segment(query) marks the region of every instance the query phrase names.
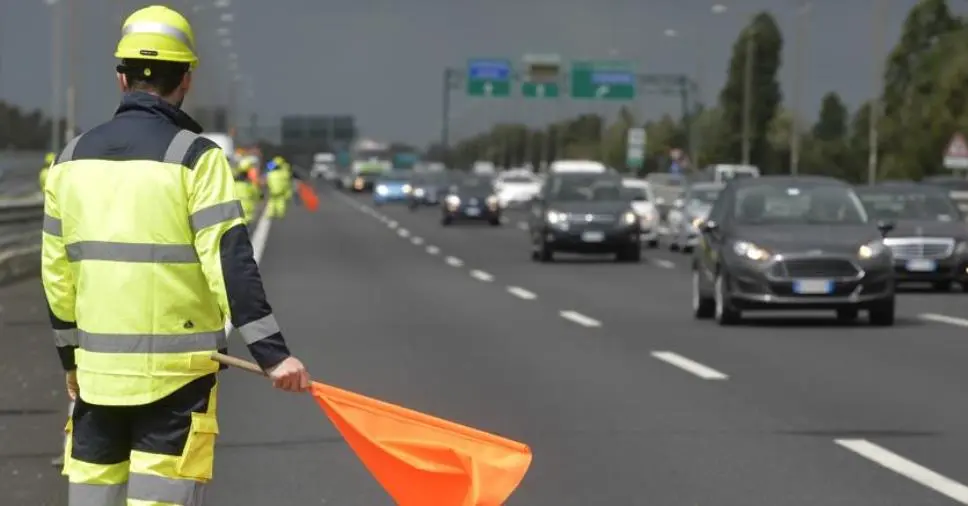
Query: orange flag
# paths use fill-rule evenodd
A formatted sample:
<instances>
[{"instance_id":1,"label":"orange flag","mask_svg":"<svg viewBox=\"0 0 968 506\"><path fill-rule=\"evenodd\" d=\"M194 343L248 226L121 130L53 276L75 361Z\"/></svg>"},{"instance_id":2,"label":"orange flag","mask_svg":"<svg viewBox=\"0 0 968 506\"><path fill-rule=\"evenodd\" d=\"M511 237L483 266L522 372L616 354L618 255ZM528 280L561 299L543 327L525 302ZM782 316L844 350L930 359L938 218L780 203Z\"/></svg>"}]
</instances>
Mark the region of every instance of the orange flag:
<instances>
[{"instance_id":1,"label":"orange flag","mask_svg":"<svg viewBox=\"0 0 968 506\"><path fill-rule=\"evenodd\" d=\"M521 443L320 383L312 383L312 395L369 471L399 506L501 506L517 487L527 471L533 457L529 447Z\"/></svg>"},{"instance_id":2,"label":"orange flag","mask_svg":"<svg viewBox=\"0 0 968 506\"><path fill-rule=\"evenodd\" d=\"M307 184L301 181L297 181L297 188L300 198L306 207L308 209L313 212L317 211L319 206L319 201L317 196L311 187Z\"/></svg>"}]
</instances>

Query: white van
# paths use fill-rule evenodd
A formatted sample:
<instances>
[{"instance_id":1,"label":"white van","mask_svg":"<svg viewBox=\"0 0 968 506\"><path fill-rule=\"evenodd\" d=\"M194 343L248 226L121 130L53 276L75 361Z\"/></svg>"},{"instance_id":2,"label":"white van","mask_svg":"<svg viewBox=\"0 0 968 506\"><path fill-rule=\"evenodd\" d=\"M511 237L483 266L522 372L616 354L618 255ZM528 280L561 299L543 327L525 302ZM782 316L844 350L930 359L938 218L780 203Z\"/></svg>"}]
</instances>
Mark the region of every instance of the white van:
<instances>
[{"instance_id":1,"label":"white van","mask_svg":"<svg viewBox=\"0 0 968 506\"><path fill-rule=\"evenodd\" d=\"M604 173L608 172L608 168L600 162L589 160L557 160L551 163L549 173Z\"/></svg>"}]
</instances>

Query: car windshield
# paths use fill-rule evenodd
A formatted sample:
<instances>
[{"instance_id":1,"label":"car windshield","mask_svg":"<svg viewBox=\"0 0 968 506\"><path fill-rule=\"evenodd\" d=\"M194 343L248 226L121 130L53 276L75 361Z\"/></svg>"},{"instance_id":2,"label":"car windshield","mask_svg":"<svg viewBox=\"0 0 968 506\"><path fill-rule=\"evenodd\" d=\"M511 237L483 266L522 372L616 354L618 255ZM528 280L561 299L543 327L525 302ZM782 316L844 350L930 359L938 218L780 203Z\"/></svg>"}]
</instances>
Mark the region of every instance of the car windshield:
<instances>
[{"instance_id":1,"label":"car windshield","mask_svg":"<svg viewBox=\"0 0 968 506\"><path fill-rule=\"evenodd\" d=\"M612 178L590 177L577 177L573 178L559 178L552 187L552 199L558 201L612 201L632 198L620 180Z\"/></svg>"},{"instance_id":2,"label":"car windshield","mask_svg":"<svg viewBox=\"0 0 968 506\"><path fill-rule=\"evenodd\" d=\"M875 219L882 220L902 220L955 221L960 219L960 213L948 197L940 193L915 190L911 191L888 191L864 190L859 192L859 196L870 216Z\"/></svg>"},{"instance_id":3,"label":"car windshield","mask_svg":"<svg viewBox=\"0 0 968 506\"><path fill-rule=\"evenodd\" d=\"M408 171L392 171L380 175L379 180L383 182L407 182L411 180L412 174Z\"/></svg>"},{"instance_id":4,"label":"car windshield","mask_svg":"<svg viewBox=\"0 0 968 506\"><path fill-rule=\"evenodd\" d=\"M501 177L501 181L505 183L531 183L535 182L535 179L527 176L510 176L502 178Z\"/></svg>"},{"instance_id":5,"label":"car windshield","mask_svg":"<svg viewBox=\"0 0 968 506\"><path fill-rule=\"evenodd\" d=\"M690 190L690 205L708 205L713 204L721 191L721 188L706 188L702 189L694 188Z\"/></svg>"},{"instance_id":6,"label":"car windshield","mask_svg":"<svg viewBox=\"0 0 968 506\"><path fill-rule=\"evenodd\" d=\"M455 183L452 190L461 191L470 191L477 192L490 191L493 186L493 182L491 178L481 177L467 177Z\"/></svg>"},{"instance_id":7,"label":"car windshield","mask_svg":"<svg viewBox=\"0 0 968 506\"><path fill-rule=\"evenodd\" d=\"M627 195L629 199L637 201L641 201L650 202L651 200L648 192L645 187L633 186L624 186L623 192Z\"/></svg>"},{"instance_id":8,"label":"car windshield","mask_svg":"<svg viewBox=\"0 0 968 506\"><path fill-rule=\"evenodd\" d=\"M751 225L784 224L812 224L839 225L868 223L868 218L862 203L851 188L839 185L827 184L799 184L791 182L782 184L757 184L738 189L733 207L733 215L737 223Z\"/></svg>"}]
</instances>

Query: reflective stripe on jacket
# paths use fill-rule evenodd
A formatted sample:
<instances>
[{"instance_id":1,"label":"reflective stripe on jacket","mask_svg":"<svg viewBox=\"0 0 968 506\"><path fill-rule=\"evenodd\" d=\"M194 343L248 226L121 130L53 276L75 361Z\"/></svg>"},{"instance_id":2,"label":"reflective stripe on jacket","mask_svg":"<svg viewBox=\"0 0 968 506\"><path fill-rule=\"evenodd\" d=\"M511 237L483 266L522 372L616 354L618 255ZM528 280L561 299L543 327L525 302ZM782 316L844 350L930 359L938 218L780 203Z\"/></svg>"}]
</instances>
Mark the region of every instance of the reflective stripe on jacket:
<instances>
[{"instance_id":1,"label":"reflective stripe on jacket","mask_svg":"<svg viewBox=\"0 0 968 506\"><path fill-rule=\"evenodd\" d=\"M46 187L42 264L42 277L59 354L65 370L77 368L82 400L96 405L140 405L159 400L198 377L218 371L210 352L227 347L223 320L228 316L263 369L273 366L289 354L266 298L225 155L215 144L197 134L202 130L186 113L152 95L137 92L126 95L114 119L71 140L50 171Z\"/></svg>"}]
</instances>

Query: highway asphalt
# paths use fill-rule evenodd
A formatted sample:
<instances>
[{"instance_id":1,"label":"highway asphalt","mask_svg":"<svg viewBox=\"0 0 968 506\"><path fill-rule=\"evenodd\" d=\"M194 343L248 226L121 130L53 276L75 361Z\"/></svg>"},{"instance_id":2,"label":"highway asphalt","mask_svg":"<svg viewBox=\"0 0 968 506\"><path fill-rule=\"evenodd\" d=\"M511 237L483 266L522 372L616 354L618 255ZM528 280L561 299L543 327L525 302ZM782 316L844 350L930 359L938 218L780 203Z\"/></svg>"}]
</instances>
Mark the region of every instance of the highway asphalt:
<instances>
[{"instance_id":1,"label":"highway asphalt","mask_svg":"<svg viewBox=\"0 0 968 506\"><path fill-rule=\"evenodd\" d=\"M435 208L411 212L400 206L373 207L368 199L325 190L318 214L299 208L261 233L268 237L261 263L268 295L291 346L319 380L526 442L535 452L531 470L507 505L808 506L923 506L968 504L968 404L964 403L968 349L968 294L915 292L900 295L898 325L888 328L835 324L830 316L780 315L754 319L746 325L726 329L691 317L688 256L648 249L641 264L617 264L608 259L572 259L548 265L532 263L520 213L510 213L504 227L471 224L442 228ZM309 397L275 392L263 379L230 370L223 375L219 405L222 436L209 505L373 506L390 503ZM56 504L61 480L43 466L56 447L62 397L53 349L44 350L36 281L0 289L0 302L14 306L15 325L0 326L0 378L23 386L0 409L0 491L13 490L32 501L11 504ZM245 358L245 348L236 340L231 351Z\"/></svg>"}]
</instances>

